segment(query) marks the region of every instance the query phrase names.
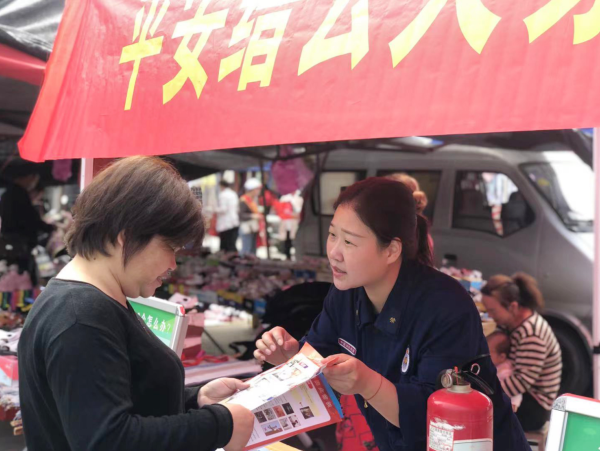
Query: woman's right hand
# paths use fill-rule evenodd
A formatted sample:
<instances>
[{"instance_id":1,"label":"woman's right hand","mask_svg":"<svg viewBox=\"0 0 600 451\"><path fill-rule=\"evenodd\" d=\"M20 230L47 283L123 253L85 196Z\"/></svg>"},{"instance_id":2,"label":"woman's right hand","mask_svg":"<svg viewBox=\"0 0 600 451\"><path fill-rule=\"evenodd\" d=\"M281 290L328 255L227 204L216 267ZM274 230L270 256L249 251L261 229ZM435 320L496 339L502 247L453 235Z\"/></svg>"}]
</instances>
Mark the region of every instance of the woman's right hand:
<instances>
[{"instance_id":1,"label":"woman's right hand","mask_svg":"<svg viewBox=\"0 0 600 451\"><path fill-rule=\"evenodd\" d=\"M299 342L290 335L286 330L281 327L276 327L270 331L264 333L261 338L256 343L257 350L254 353L255 358L262 361L266 361L274 366L284 363L299 352Z\"/></svg>"},{"instance_id":2,"label":"woman's right hand","mask_svg":"<svg viewBox=\"0 0 600 451\"><path fill-rule=\"evenodd\" d=\"M234 404L223 404L231 413L233 420L233 431L232 436L228 444L224 448L225 451L242 451L247 444L253 431L254 421L254 416L250 410L240 405Z\"/></svg>"}]
</instances>

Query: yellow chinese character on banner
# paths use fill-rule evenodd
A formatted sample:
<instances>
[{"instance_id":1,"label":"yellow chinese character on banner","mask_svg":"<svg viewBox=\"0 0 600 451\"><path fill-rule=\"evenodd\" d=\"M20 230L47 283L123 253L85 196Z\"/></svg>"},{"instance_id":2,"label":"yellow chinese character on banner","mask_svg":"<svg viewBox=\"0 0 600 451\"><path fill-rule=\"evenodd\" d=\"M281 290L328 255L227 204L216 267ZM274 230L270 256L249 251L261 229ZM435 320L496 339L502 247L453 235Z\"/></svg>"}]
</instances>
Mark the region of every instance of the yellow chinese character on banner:
<instances>
[{"instance_id":1,"label":"yellow chinese character on banner","mask_svg":"<svg viewBox=\"0 0 600 451\"><path fill-rule=\"evenodd\" d=\"M369 15L368 0L360 0L351 8L351 31L328 39L327 36L348 4L350 0L335 0L324 21L315 34L302 49L298 71L298 76L315 66L334 57L351 54L351 69L355 67L369 51L369 44L368 23Z\"/></svg>"},{"instance_id":2,"label":"yellow chinese character on banner","mask_svg":"<svg viewBox=\"0 0 600 451\"><path fill-rule=\"evenodd\" d=\"M197 98L200 98L203 89L208 79L208 75L198 59L208 40L212 31L224 27L226 22L228 11L227 9L208 14L204 14L211 0L202 0L193 18L176 24L172 38L183 38L175 54L174 58L181 68L175 77L163 86L163 104L167 103L177 95L189 78L194 88ZM189 46L190 41L195 34L201 34L191 52ZM187 0L183 10L189 10L194 0Z\"/></svg>"},{"instance_id":3,"label":"yellow chinese character on banner","mask_svg":"<svg viewBox=\"0 0 600 451\"><path fill-rule=\"evenodd\" d=\"M158 27L162 21L170 5L170 0L164 0L157 16L159 0L152 0L145 21L143 21L146 7L144 6L139 10L135 18L134 29L132 44L123 47L119 63L122 64L130 62L134 62L127 93L125 105L125 110L130 110L139 69L142 59L147 57L154 56L160 53L162 49L163 37L153 37ZM148 34L152 37L148 40ZM135 41L139 38L138 42Z\"/></svg>"},{"instance_id":4,"label":"yellow chinese character on banner","mask_svg":"<svg viewBox=\"0 0 600 451\"><path fill-rule=\"evenodd\" d=\"M238 51L222 60L220 64L219 75L219 81L241 67L238 91L245 90L248 84L254 82L259 82L262 88L270 85L277 53L292 10L288 9L261 15L255 19L249 19L255 11L260 11L270 8L280 7L300 0L243 0L242 5L244 12L239 23L234 27L229 47L233 46L245 39L250 38L247 48ZM261 38L263 32L273 30L273 36L268 38ZM266 57L263 63L253 63L253 59L258 57Z\"/></svg>"},{"instance_id":5,"label":"yellow chinese character on banner","mask_svg":"<svg viewBox=\"0 0 600 451\"><path fill-rule=\"evenodd\" d=\"M456 0L456 10L459 26L463 35L469 44L477 53L481 53L493 31L501 19L486 8L481 0ZM429 29L446 4L448 0L429 0L413 21L393 40L389 44L392 57L393 67L395 67L407 56Z\"/></svg>"},{"instance_id":6,"label":"yellow chinese character on banner","mask_svg":"<svg viewBox=\"0 0 600 451\"><path fill-rule=\"evenodd\" d=\"M537 11L524 19L528 31L530 44L555 25L578 4L581 0L551 0ZM600 1L596 0L588 12L574 16L574 31L573 44L580 44L588 41L600 34Z\"/></svg>"}]
</instances>

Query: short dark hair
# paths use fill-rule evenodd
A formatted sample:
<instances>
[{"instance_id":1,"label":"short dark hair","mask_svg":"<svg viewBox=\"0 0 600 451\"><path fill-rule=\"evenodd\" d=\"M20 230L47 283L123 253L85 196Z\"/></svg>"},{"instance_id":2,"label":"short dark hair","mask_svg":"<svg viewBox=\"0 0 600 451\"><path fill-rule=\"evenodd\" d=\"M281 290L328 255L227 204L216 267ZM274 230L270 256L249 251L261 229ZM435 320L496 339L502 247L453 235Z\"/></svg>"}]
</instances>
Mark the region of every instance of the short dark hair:
<instances>
[{"instance_id":1,"label":"short dark hair","mask_svg":"<svg viewBox=\"0 0 600 451\"><path fill-rule=\"evenodd\" d=\"M356 183L342 191L334 205L335 209L343 205L352 207L363 223L372 230L382 248L387 247L395 239L399 239L402 243L402 257L408 260L416 260L428 266L433 266L433 253L429 244L428 221L424 216L417 212L415 200L412 192L405 184L391 179L376 177L371 177Z\"/></svg>"},{"instance_id":2,"label":"short dark hair","mask_svg":"<svg viewBox=\"0 0 600 451\"><path fill-rule=\"evenodd\" d=\"M172 166L159 158L138 156L125 158L112 164L95 177L90 184L78 197L73 208L73 222L65 238L66 245L70 255L78 255L89 259L97 252L109 256L106 246L116 244L119 234L123 231L124 241L123 262L125 266L129 259L144 248L156 236L160 236L174 247L182 247L186 245L200 246L204 236L204 223L201 204L194 196L187 184Z\"/></svg>"}]
</instances>

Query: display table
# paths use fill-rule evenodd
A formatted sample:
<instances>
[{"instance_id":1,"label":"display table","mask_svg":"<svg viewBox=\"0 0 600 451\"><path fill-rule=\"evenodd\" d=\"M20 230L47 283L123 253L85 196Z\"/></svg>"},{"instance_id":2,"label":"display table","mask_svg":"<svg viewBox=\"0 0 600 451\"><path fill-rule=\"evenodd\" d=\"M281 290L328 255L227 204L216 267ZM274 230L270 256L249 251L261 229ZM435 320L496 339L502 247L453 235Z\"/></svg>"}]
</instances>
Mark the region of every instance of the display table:
<instances>
[{"instance_id":1,"label":"display table","mask_svg":"<svg viewBox=\"0 0 600 451\"><path fill-rule=\"evenodd\" d=\"M283 443L279 442L267 446L262 449L265 449L271 451L300 451L296 448L294 448Z\"/></svg>"},{"instance_id":2,"label":"display table","mask_svg":"<svg viewBox=\"0 0 600 451\"><path fill-rule=\"evenodd\" d=\"M233 359L222 363L204 363L197 366L185 368L185 385L190 386L202 384L223 377L241 378L248 377L252 377L258 374L262 371L262 367L260 363L254 359L247 361L243 361Z\"/></svg>"}]
</instances>

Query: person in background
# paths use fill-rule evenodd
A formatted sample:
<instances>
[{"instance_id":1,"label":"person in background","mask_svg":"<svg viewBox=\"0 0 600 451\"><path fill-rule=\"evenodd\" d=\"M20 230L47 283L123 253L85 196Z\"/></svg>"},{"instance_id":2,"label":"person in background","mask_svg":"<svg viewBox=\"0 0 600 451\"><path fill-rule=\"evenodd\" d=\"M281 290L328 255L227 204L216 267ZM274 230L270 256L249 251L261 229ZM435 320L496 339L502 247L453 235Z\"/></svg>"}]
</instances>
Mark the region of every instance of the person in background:
<instances>
[{"instance_id":1,"label":"person in background","mask_svg":"<svg viewBox=\"0 0 600 451\"><path fill-rule=\"evenodd\" d=\"M289 261L291 258L291 252L298 228L303 204L303 199L298 189L295 193L283 195L274 205L275 210L280 219L280 223L278 237L279 241L283 244L283 251Z\"/></svg>"},{"instance_id":2,"label":"person in background","mask_svg":"<svg viewBox=\"0 0 600 451\"><path fill-rule=\"evenodd\" d=\"M240 197L240 226L239 231L242 241L242 249L241 253L244 255L256 255L258 234L260 227L260 220L262 216L259 211L258 204L258 199L262 186L261 182L255 178L250 178L244 183L245 194Z\"/></svg>"},{"instance_id":3,"label":"person in background","mask_svg":"<svg viewBox=\"0 0 600 451\"><path fill-rule=\"evenodd\" d=\"M400 182L406 185L411 191L415 200L417 212L422 215L424 211L428 204L428 200L426 195L420 188L418 181L414 178L405 173L395 173L386 177L388 178Z\"/></svg>"},{"instance_id":4,"label":"person in background","mask_svg":"<svg viewBox=\"0 0 600 451\"><path fill-rule=\"evenodd\" d=\"M36 284L36 275L35 262L31 252L37 245L39 236L44 233L50 234L55 228L42 220L38 211L33 204L32 195L35 191L40 179L39 174L35 172L35 168L28 165L8 169L9 172L15 174L12 182L8 184L7 188L0 201L0 232L5 243L12 245L13 249L20 251L14 253L20 271L28 271L32 279Z\"/></svg>"},{"instance_id":5,"label":"person in background","mask_svg":"<svg viewBox=\"0 0 600 451\"><path fill-rule=\"evenodd\" d=\"M518 273L511 277L504 275L493 276L481 290L483 302L489 315L501 327L505 328L510 334L510 351L508 357L514 364L514 370L512 375L501 381L502 387L509 396L523 395L523 400L517 414L524 431L534 431L539 429L549 420L551 408L560 388L562 369L562 356L559 344L550 326L540 313L544 305L543 297L534 278L524 273Z\"/></svg>"},{"instance_id":6,"label":"person in background","mask_svg":"<svg viewBox=\"0 0 600 451\"><path fill-rule=\"evenodd\" d=\"M498 377L501 382L512 376L514 369L514 364L508 357L510 350L510 337L504 332L498 330L486 337L490 351L490 354L492 361L496 367ZM523 398L522 394L510 397L514 412L518 410Z\"/></svg>"},{"instance_id":7,"label":"person in background","mask_svg":"<svg viewBox=\"0 0 600 451\"><path fill-rule=\"evenodd\" d=\"M32 172L21 174L14 178L13 182L8 184L6 191L2 196L0 204L1 232L3 236L8 236L17 235L27 242L28 246L32 249L37 245L38 235L43 232L49 233L55 228L51 225L46 223L41 219L40 215L34 206L30 194L34 193L40 179L39 174Z\"/></svg>"},{"instance_id":8,"label":"person in background","mask_svg":"<svg viewBox=\"0 0 600 451\"><path fill-rule=\"evenodd\" d=\"M216 225L216 230L219 235L220 241L220 250L227 252L237 252L236 244L238 236L240 223L239 218L239 200L238 196L227 181L221 179L220 184L220 191L218 197L218 205L214 212L217 216Z\"/></svg>"},{"instance_id":9,"label":"person in background","mask_svg":"<svg viewBox=\"0 0 600 451\"><path fill-rule=\"evenodd\" d=\"M66 236L69 253L73 258L46 287L29 312L18 344L20 400L24 430L28 451L64 450L83 451L126 450L212 451L223 447L227 451L242 451L253 431L254 415L243 406L220 403L247 384L233 379L218 379L200 388L185 387L185 371L179 357L149 329L160 328L159 319L142 321L127 299L152 296L176 266L176 252L183 247L200 247L205 233L202 207L186 183L172 166L156 157L130 157L118 161L101 172L79 196L73 208L73 222Z\"/></svg>"}]
</instances>

